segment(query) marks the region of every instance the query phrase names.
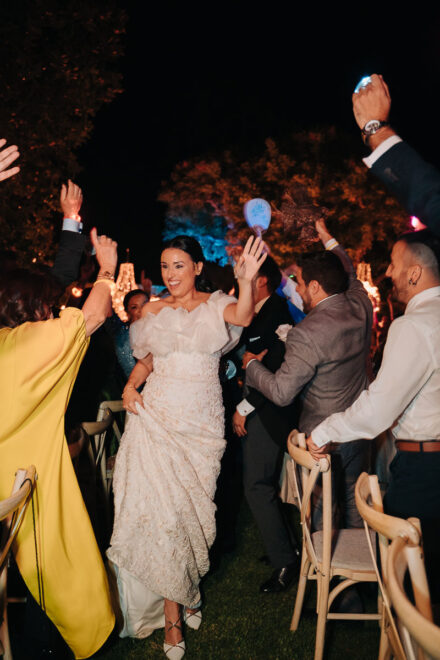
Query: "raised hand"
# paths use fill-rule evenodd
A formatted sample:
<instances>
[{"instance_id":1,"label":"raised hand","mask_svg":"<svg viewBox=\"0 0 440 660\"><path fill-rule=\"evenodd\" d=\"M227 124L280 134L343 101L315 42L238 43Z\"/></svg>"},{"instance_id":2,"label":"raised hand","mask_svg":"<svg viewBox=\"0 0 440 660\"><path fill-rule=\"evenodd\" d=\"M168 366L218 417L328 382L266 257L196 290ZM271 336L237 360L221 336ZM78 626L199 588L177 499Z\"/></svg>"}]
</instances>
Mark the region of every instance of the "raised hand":
<instances>
[{"instance_id":1,"label":"raised hand","mask_svg":"<svg viewBox=\"0 0 440 660\"><path fill-rule=\"evenodd\" d=\"M8 166L20 156L17 145L12 145L4 149L3 148L6 143L6 139L0 139L0 182L15 175L20 171L20 167L16 166L12 168Z\"/></svg>"},{"instance_id":2,"label":"raised hand","mask_svg":"<svg viewBox=\"0 0 440 660\"><path fill-rule=\"evenodd\" d=\"M371 74L371 82L357 92L353 93L352 97L354 117L360 129L363 129L367 122L374 119L381 121L387 121L389 115L391 103L391 99L388 87L381 75Z\"/></svg>"},{"instance_id":3,"label":"raised hand","mask_svg":"<svg viewBox=\"0 0 440 660\"><path fill-rule=\"evenodd\" d=\"M331 234L328 232L324 219L321 218L321 219L315 221L315 228L319 237L324 245L325 245L326 242L332 238Z\"/></svg>"},{"instance_id":4,"label":"raised hand","mask_svg":"<svg viewBox=\"0 0 440 660\"><path fill-rule=\"evenodd\" d=\"M91 241L96 251L96 258L100 267L99 275L103 276L105 274L108 278L114 276L117 263L117 243L110 238L104 235L98 237L96 228L93 228L90 234Z\"/></svg>"},{"instance_id":5,"label":"raised hand","mask_svg":"<svg viewBox=\"0 0 440 660\"><path fill-rule=\"evenodd\" d=\"M265 251L264 253L265 245L261 238L250 236L243 251L240 256L234 270L234 273L237 280L252 281L256 276L262 264L268 255Z\"/></svg>"},{"instance_id":6,"label":"raised hand","mask_svg":"<svg viewBox=\"0 0 440 660\"><path fill-rule=\"evenodd\" d=\"M69 179L67 186L63 183L61 187L60 200L61 208L65 218L79 219L79 213L83 199L81 188Z\"/></svg>"}]
</instances>

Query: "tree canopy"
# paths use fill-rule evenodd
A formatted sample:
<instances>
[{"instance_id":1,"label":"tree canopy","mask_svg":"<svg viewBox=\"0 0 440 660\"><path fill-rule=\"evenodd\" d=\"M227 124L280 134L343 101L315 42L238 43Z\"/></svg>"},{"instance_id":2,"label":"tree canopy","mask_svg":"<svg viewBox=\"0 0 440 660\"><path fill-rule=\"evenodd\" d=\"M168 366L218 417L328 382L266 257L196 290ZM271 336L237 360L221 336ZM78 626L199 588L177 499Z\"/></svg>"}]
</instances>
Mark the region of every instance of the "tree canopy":
<instances>
[{"instance_id":1,"label":"tree canopy","mask_svg":"<svg viewBox=\"0 0 440 660\"><path fill-rule=\"evenodd\" d=\"M93 128L93 118L101 107L121 92L122 77L119 61L122 54L126 17L114 0L100 0L91 3L83 0L70 0L60 3L55 0L15 0L0 5L0 57L3 64L0 74L0 136L19 146L21 173L2 185L0 197L0 247L15 250L20 261L25 263L34 258L51 258L54 241L53 212L59 208L58 197L61 182L76 175L79 169L76 151L89 137Z\"/></svg>"},{"instance_id":2,"label":"tree canopy","mask_svg":"<svg viewBox=\"0 0 440 660\"><path fill-rule=\"evenodd\" d=\"M286 204L286 196L296 201L304 200L328 209L327 225L348 251L356 263L363 259L371 261L376 274L383 274L388 251L396 236L404 230L408 219L399 205L371 175L356 153L357 149L351 150L351 138L332 129L322 128L316 130L296 133L279 144L272 139L267 139L263 151L250 158L241 158L228 151L217 157L197 158L179 163L161 189L159 200L166 204L166 224L168 233L175 228L185 234L185 227L194 234L207 235L213 228L213 235L219 238L219 226L223 226L223 234L230 247L239 242L243 243L250 233L243 216L243 203L254 197L262 197L270 203L274 212L270 228L264 236L274 257L283 268L292 262L292 254L311 248L310 243L298 234L287 230L282 211Z\"/></svg>"}]
</instances>

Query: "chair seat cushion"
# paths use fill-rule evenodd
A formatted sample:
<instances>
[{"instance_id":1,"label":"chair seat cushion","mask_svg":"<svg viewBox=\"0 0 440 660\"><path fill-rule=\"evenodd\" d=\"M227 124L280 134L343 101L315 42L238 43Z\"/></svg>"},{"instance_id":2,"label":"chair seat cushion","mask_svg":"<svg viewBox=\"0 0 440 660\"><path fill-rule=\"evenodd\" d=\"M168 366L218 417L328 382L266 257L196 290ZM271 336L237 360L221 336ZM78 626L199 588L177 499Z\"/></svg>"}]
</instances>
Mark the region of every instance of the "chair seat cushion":
<instances>
[{"instance_id":1,"label":"chair seat cushion","mask_svg":"<svg viewBox=\"0 0 440 660\"><path fill-rule=\"evenodd\" d=\"M345 529L333 530L333 536L331 566L334 568L342 568L361 571L373 571L374 567L367 541L365 531L362 527L358 529ZM323 531L317 531L312 534L312 541L318 561L322 562L322 551ZM376 559L376 533L370 529L370 537L375 557Z\"/></svg>"}]
</instances>

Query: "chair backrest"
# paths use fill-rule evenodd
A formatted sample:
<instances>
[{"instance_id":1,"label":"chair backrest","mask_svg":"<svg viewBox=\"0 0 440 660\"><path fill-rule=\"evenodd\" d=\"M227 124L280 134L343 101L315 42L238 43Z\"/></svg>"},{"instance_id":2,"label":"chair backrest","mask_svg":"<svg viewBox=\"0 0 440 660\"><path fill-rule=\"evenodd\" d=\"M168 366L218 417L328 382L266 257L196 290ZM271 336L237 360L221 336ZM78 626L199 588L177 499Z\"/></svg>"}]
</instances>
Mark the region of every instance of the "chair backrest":
<instances>
[{"instance_id":1,"label":"chair backrest","mask_svg":"<svg viewBox=\"0 0 440 660\"><path fill-rule=\"evenodd\" d=\"M369 527L378 533L379 537L379 546L382 570L386 579L386 570L389 541L399 537L407 538L409 543L414 546L420 545L420 534L418 529L407 520L394 516L389 515L384 513L383 503L377 475L369 475L364 472L358 478L355 488L355 498L357 507L360 514L363 519Z\"/></svg>"},{"instance_id":2,"label":"chair backrest","mask_svg":"<svg viewBox=\"0 0 440 660\"><path fill-rule=\"evenodd\" d=\"M2 532L0 543L0 574L5 566L10 548L18 532L30 501L35 484L36 476L36 470L34 466L29 466L27 470L19 469L16 474L10 497L4 500L0 501L0 521L5 520Z\"/></svg>"},{"instance_id":3,"label":"chair backrest","mask_svg":"<svg viewBox=\"0 0 440 660\"><path fill-rule=\"evenodd\" d=\"M107 414L109 410L113 413L125 412L122 400L110 400L101 402L98 410L97 421L101 421L105 419ZM112 425L115 436L119 444L123 432L114 416Z\"/></svg>"},{"instance_id":4,"label":"chair backrest","mask_svg":"<svg viewBox=\"0 0 440 660\"><path fill-rule=\"evenodd\" d=\"M387 561L387 578L389 594L395 611L401 624L402 636L408 660L425 658L424 650L432 658L440 659L440 628L433 623L431 605L422 549L420 545L416 546L411 546L407 538L397 537L390 544ZM408 599L403 584L407 571L410 575L415 604ZM409 519L416 527L421 523L416 519ZM414 647L413 641L418 645L418 649Z\"/></svg>"},{"instance_id":5,"label":"chair backrest","mask_svg":"<svg viewBox=\"0 0 440 660\"><path fill-rule=\"evenodd\" d=\"M309 558L315 567L318 563L311 536L312 513L311 500L316 483L320 475L322 476L323 522L323 546L322 561L323 569L329 571L331 558L332 528L332 500L331 477L331 464L329 454L317 461L304 447L304 434L300 434L297 430L293 430L288 437L287 446L289 454L294 462L301 468L302 480L301 488L298 487L298 496L300 500L300 509L301 523L303 530L303 537Z\"/></svg>"},{"instance_id":6,"label":"chair backrest","mask_svg":"<svg viewBox=\"0 0 440 660\"><path fill-rule=\"evenodd\" d=\"M105 409L105 410L101 421L91 422L82 422L81 426L91 438L95 465L98 467L103 459L105 446L106 435L108 430L113 424L114 418L110 408Z\"/></svg>"}]
</instances>

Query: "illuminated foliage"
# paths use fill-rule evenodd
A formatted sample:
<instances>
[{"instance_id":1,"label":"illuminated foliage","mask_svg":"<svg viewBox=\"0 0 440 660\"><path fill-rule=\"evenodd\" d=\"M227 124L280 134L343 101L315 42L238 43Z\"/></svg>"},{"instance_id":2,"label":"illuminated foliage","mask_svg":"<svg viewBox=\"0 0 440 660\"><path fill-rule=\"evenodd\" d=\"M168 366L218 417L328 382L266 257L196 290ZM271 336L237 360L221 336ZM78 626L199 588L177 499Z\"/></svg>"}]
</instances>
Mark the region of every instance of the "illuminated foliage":
<instances>
[{"instance_id":1,"label":"illuminated foliage","mask_svg":"<svg viewBox=\"0 0 440 660\"><path fill-rule=\"evenodd\" d=\"M368 171L358 156L349 158L353 151L350 139L331 128L293 134L281 147L273 139L267 139L263 153L250 159L240 158L227 151L218 159L195 159L179 163L172 173L169 181L163 184L159 199L167 205L166 224L169 229L180 218L180 229L187 227L189 231L199 231L203 222L205 235L215 226L217 234L220 221L228 244L243 243L249 234L243 215L243 204L252 197L262 197L271 203L273 211L280 210L287 192L295 200L312 202L329 210L327 224L348 250L355 262L365 259L376 261L379 272L383 271L389 246L397 234L405 228L407 218L397 203L387 193ZM310 245L284 230L282 219L276 214L265 237L273 255L283 267L290 263L294 252L309 249Z\"/></svg>"},{"instance_id":2,"label":"illuminated foliage","mask_svg":"<svg viewBox=\"0 0 440 660\"><path fill-rule=\"evenodd\" d=\"M0 5L0 54L2 65L0 76L0 133L10 144L15 143L20 147L20 174L2 185L0 197L0 247L15 250L20 260L27 263L33 257L48 258L52 256L54 211L59 210L58 199L61 181L77 175L79 168L75 152L89 137L93 128L92 120L102 105L109 102L121 91L121 74L118 68L126 17L113 0L89 2L82 0L15 0Z\"/></svg>"}]
</instances>

